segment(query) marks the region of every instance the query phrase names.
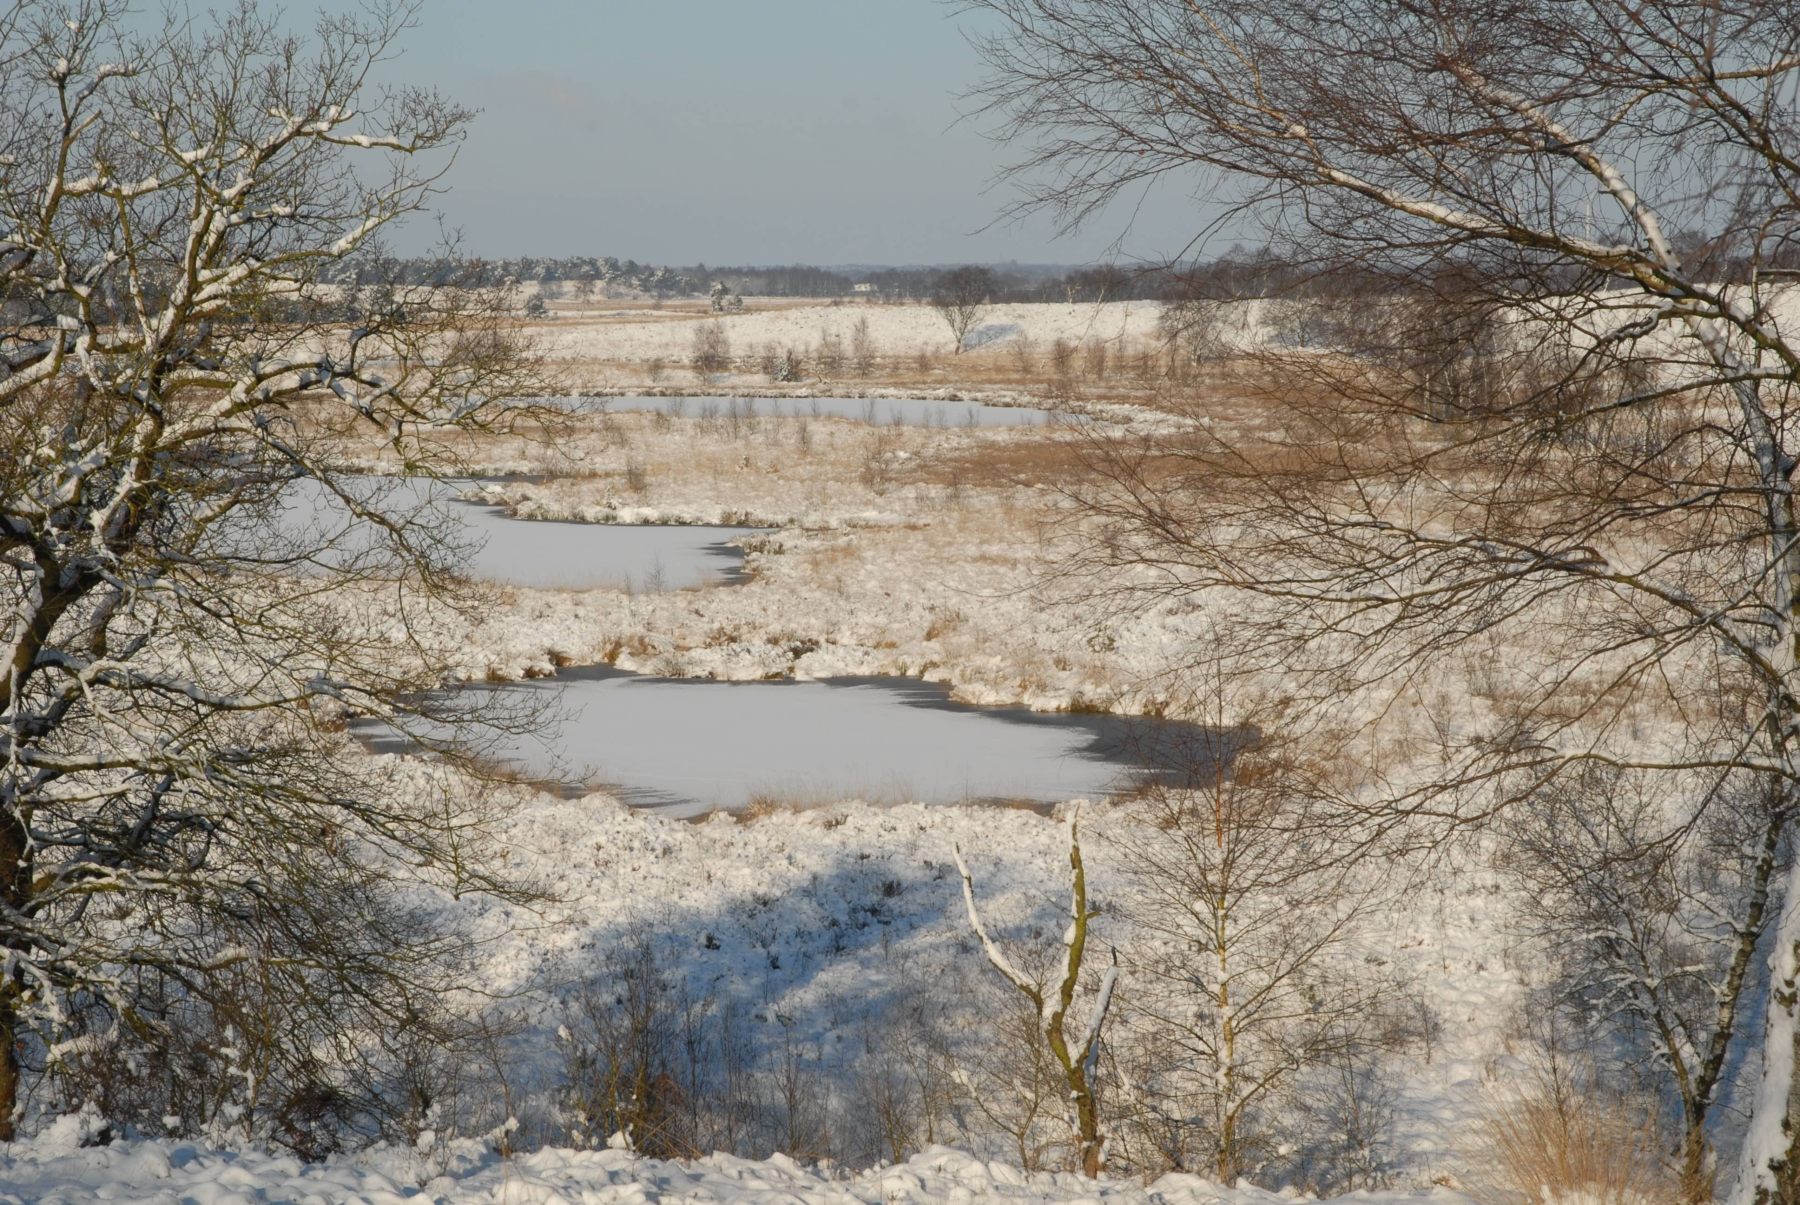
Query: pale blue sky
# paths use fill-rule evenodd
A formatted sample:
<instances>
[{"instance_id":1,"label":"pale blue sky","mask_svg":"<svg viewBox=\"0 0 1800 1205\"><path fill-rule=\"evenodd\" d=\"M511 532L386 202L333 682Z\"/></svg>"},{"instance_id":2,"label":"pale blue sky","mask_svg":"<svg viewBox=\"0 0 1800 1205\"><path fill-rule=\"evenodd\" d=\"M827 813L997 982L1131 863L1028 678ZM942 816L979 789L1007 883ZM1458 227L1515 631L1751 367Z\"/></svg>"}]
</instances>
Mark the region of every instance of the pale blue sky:
<instances>
[{"instance_id":1,"label":"pale blue sky","mask_svg":"<svg viewBox=\"0 0 1800 1205\"><path fill-rule=\"evenodd\" d=\"M441 208L475 255L608 254L659 263L919 263L1008 260L1080 263L1106 257L1120 235L1128 257L1176 254L1200 223L1182 188L1164 188L1143 206L1134 225L1126 205L1074 236L1057 239L1049 220L990 225L1014 194L993 179L1009 153L984 138L979 123L957 121L983 68L963 37L969 21L938 0L429 0L391 77L434 87L481 112L452 175Z\"/></svg>"}]
</instances>

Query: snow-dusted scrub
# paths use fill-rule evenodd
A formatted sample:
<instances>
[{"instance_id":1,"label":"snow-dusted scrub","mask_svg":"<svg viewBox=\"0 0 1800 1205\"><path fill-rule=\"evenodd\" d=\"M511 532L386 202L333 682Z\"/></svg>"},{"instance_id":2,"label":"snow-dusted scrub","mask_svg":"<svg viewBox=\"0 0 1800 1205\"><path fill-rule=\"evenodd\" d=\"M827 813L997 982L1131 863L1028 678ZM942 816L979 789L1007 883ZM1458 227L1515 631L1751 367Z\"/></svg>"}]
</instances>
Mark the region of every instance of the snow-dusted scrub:
<instances>
[{"instance_id":1,"label":"snow-dusted scrub","mask_svg":"<svg viewBox=\"0 0 1800 1205\"><path fill-rule=\"evenodd\" d=\"M730 339L722 323L713 319L695 326L692 331L690 362L695 374L705 381L726 370L731 362Z\"/></svg>"},{"instance_id":2,"label":"snow-dusted scrub","mask_svg":"<svg viewBox=\"0 0 1800 1205\"><path fill-rule=\"evenodd\" d=\"M935 1141L1025 1169L1060 1170L1074 1166L1066 1076L1045 1045L1040 1013L990 969L970 929L954 849L967 850L985 927L1015 967L1059 981L1069 898L1044 872L1069 858L1065 826L1030 812L976 807L834 805L688 823L632 811L600 795L565 800L517 788L496 836L497 871L541 887L547 899L529 908L435 895L432 902L470 932L477 954L460 1007L507 1015L496 1057L476 1061L489 1084L431 1085L437 1111L403 1139L443 1166L463 1139L512 1148L613 1145L667 1158L719 1149L758 1160L779 1152L854 1168L904 1159ZM1470 880L1418 896L1405 911L1372 913L1339 968L1361 961L1387 987L1370 1012L1419 1014L1416 992L1444 1014L1434 1041L1385 1048L1389 1117L1359 1145L1341 1115L1351 1106L1372 1126L1379 1103L1362 1083L1354 1095L1327 1088L1340 1063L1314 1064L1281 1133L1291 1148L1256 1169L1256 1183L1330 1188L1350 1178L1338 1159L1359 1158L1370 1176L1412 1187L1460 1170L1455 1144L1484 1085L1508 1076L1493 1060L1519 980L1492 940L1496 897ZM1121 993L1151 989L1157 942L1128 919L1146 901L1118 851L1159 837L1134 810L1090 805L1082 810L1094 965L1077 995L1068 1038L1076 1045L1099 977L1118 948ZM1161 1175L1176 1159L1134 1135L1141 1100L1129 1054L1173 1046L1155 1011L1114 1011L1093 1074L1112 1174ZM402 793L423 763L385 758L384 789ZM1030 951L1052 951L1056 966L1038 966Z\"/></svg>"},{"instance_id":3,"label":"snow-dusted scrub","mask_svg":"<svg viewBox=\"0 0 1800 1205\"><path fill-rule=\"evenodd\" d=\"M1012 1053L1002 1044L953 1035L948 1018L980 1015L986 1010L967 982L953 976L930 987L901 985L883 1000L832 999L828 1008L842 1034L823 1033L776 1005L760 1006L694 968L680 952L657 949L642 935L602 958L600 971L571 990L556 1011L555 1047L560 1057L544 1139L583 1148L613 1147L661 1158L692 1158L717 1150L755 1159L784 1155L805 1162L861 1167L902 1160L936 1139L972 1148L993 1145L987 1103L970 1089L970 1070L995 1064ZM1018 1166L1033 1169L1063 1167L1062 1144L1036 1145L1040 1127L1032 1124ZM1049 1130L1057 1088L1046 1081L1039 1106ZM884 900L905 890L900 880L887 879L878 890Z\"/></svg>"}]
</instances>

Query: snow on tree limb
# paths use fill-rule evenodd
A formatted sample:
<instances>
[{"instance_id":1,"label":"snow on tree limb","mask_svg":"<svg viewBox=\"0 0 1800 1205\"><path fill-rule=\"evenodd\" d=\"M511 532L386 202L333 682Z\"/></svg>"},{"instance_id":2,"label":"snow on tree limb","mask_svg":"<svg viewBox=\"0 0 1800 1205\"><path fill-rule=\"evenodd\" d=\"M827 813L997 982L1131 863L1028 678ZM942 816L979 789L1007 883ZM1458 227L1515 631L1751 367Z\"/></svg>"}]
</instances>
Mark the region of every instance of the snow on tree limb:
<instances>
[{"instance_id":1,"label":"snow on tree limb","mask_svg":"<svg viewBox=\"0 0 1800 1205\"><path fill-rule=\"evenodd\" d=\"M958 846L952 846L952 853L960 875L963 895L970 924L982 946L985 955L990 964L1011 983L1035 1002L1041 1010L1043 1005L1039 986L1017 969L989 934L981 919L975 900L972 878Z\"/></svg>"},{"instance_id":2,"label":"snow on tree limb","mask_svg":"<svg viewBox=\"0 0 1800 1205\"><path fill-rule=\"evenodd\" d=\"M1067 1090L1067 1118L1082 1170L1089 1176L1098 1175L1104 1163L1106 1145L1100 1127L1096 1092L1101 1030L1117 983L1117 962L1105 972L1078 1047L1071 1049L1066 1031L1067 1016L1079 986L1090 921L1095 914L1089 907L1078 825L1080 801L1071 806L1067 827L1071 879L1070 922L1062 937L1064 969L1053 996L1046 996L1043 985L1021 973L989 934L975 904L971 876L959 848L953 846L953 856L960 873L968 916L989 963L1035 1007L1037 1031L1062 1074Z\"/></svg>"}]
</instances>

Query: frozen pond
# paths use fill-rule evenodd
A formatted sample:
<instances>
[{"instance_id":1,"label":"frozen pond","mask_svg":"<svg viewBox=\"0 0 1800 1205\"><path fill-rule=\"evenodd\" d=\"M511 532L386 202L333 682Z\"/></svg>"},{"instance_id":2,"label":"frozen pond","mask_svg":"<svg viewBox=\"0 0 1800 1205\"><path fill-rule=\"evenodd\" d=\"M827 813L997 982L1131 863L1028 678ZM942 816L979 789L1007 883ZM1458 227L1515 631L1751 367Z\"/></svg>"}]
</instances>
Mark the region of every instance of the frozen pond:
<instances>
[{"instance_id":1,"label":"frozen pond","mask_svg":"<svg viewBox=\"0 0 1800 1205\"><path fill-rule=\"evenodd\" d=\"M395 517L417 514L420 523L444 525L451 541L468 552L464 570L471 576L525 587L551 589L624 588L652 592L730 582L742 574L743 553L726 542L755 528L711 526L623 525L514 519L498 507L460 499L464 490L479 482L367 477L348 483L384 513ZM336 532L335 546L351 556L368 539L345 527L345 505L310 479L293 484L282 525L295 534L311 529L313 538Z\"/></svg>"},{"instance_id":2,"label":"frozen pond","mask_svg":"<svg viewBox=\"0 0 1800 1205\"><path fill-rule=\"evenodd\" d=\"M1208 737L1194 726L1102 716L1035 713L1017 708L980 708L950 703L945 688L909 679L883 678L738 683L654 678L595 666L552 679L508 685L506 691L555 692L561 727L541 738L513 738L494 751L534 780L605 785L633 803L684 815L740 809L758 797L799 806L856 798L879 802L1014 801L1048 803L1107 793L1141 779L1151 765L1170 765L1171 741Z\"/></svg>"},{"instance_id":3,"label":"frozen pond","mask_svg":"<svg viewBox=\"0 0 1800 1205\"><path fill-rule=\"evenodd\" d=\"M471 512L464 521L487 539L469 567L474 576L528 587L551 589L623 588L643 592L662 592L735 581L742 576L743 552L726 541L759 529L742 527L602 524L513 519L497 508L464 503L459 508Z\"/></svg>"},{"instance_id":4,"label":"frozen pond","mask_svg":"<svg viewBox=\"0 0 1800 1205\"><path fill-rule=\"evenodd\" d=\"M995 406L977 402L910 399L800 398L669 396L629 396L621 397L575 399L585 408L620 411L653 412L692 417L727 417L734 412L741 418L763 415L846 418L875 424L923 427L995 427L1038 426L1082 420L1076 416L1027 407Z\"/></svg>"}]
</instances>

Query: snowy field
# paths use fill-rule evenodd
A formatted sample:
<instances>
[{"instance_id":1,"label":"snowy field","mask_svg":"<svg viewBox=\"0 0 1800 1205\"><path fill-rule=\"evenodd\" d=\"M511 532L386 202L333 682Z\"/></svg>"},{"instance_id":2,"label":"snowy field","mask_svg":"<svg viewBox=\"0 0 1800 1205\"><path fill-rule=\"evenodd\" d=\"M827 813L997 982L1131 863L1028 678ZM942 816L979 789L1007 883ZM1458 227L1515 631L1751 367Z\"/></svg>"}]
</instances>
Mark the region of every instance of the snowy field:
<instances>
[{"instance_id":1,"label":"snowy field","mask_svg":"<svg viewBox=\"0 0 1800 1205\"><path fill-rule=\"evenodd\" d=\"M1176 1174L1148 1185L1020 1173L1016 1146L970 1122L956 1152L933 1147L875 1171L783 1157L662 1163L619 1150L568 1150L572 1129L557 1104L558 1034L582 993L617 981L619 951L644 949L660 972L738 1019L744 1049L799 1059L839 1123L831 1139L846 1151L881 1148L861 1079L875 1030L895 1016L928 1014L928 1029L978 1079L980 1055L963 1044L992 1032L1008 1006L970 935L952 863L965 849L1001 937L1029 949L1060 930L1068 812L911 802L903 776L821 792L801 767L764 788L753 815L686 821L631 808L605 792L569 797L512 787L484 847L495 871L542 888L548 902L528 908L476 898L421 897L474 933L470 1013L501 1006L513 1027L502 1060L519 1153L502 1158L489 1099L481 1124L437 1125L411 1150L390 1147L312 1165L235 1147L145 1139L85 1149L70 1119L0 1162L0 1200L128 1201L1117 1200L1250 1205L1297 1198L1292 1179L1282 1196ZM1129 611L1092 605L1058 566L1077 517L1053 482L1081 435L1069 427L870 424L853 415L690 408L582 415L554 447L498 437L458 449L468 474L504 479L461 486L495 548L471 563L495 588L479 613L433 617L465 680L508 683L586 665L727 682L890 674L944 683L963 703L1221 720L1187 671L1238 604L1202 594ZM1346 1200L1464 1202L1483 1110L1527 1074L1526 1008L1544 970L1512 933L1510 889L1473 849L1422 874L1399 871L1340 957L1382 983L1378 1002L1409 1035L1383 1063L1382 1191ZM822 323L848 327L866 312L876 337L901 350L944 341L940 319L925 307L810 307L729 318L744 339L817 338ZM619 581L586 570L621 533L716 565L718 537L691 524L762 528L739 535L743 580ZM994 338L1149 337L1155 306L1002 307ZM1095 893L1128 909L1138 889L1122 852L1149 822L1132 806L1094 803L1083 809ZM690 321L552 325L568 354L622 360L684 354ZM680 764L684 744L748 738L731 711L642 713L650 732L594 724L587 745L657 746ZM1433 681L1407 702L1420 727L1478 722L1493 682L1475 656L1466 682ZM359 754L400 793L419 789L425 770L408 757ZM1104 938L1130 960L1156 960L1155 948L1123 923L1106 922ZM1105 407L1085 406L1104 422L1162 422L1143 410ZM387 473L399 468L372 447L356 467ZM520 570L519 560L544 562L554 577ZM845 744L815 723L814 741ZM804 739L781 756L805 758Z\"/></svg>"},{"instance_id":2,"label":"snowy field","mask_svg":"<svg viewBox=\"0 0 1800 1205\"><path fill-rule=\"evenodd\" d=\"M825 335L850 345L857 323L864 320L879 355L914 355L921 351L952 355L955 343L941 314L928 304L820 304L722 315L718 318L729 336L731 346L741 353L760 346L811 348ZM1024 340L1043 345L1062 339L1077 344L1090 341L1109 342L1154 338L1162 306L1150 300L1096 304L1017 303L987 307L965 342L970 350L999 347ZM588 322L575 318L545 324L540 328L546 352L554 361L683 359L691 353L694 325L712 317L695 314L684 319L655 318L639 321Z\"/></svg>"},{"instance_id":3,"label":"snowy field","mask_svg":"<svg viewBox=\"0 0 1800 1205\"><path fill-rule=\"evenodd\" d=\"M1057 492L1011 479L1007 458L1061 456L1074 433L1052 428L872 427L851 417L686 412L588 415L551 458L527 443L491 442L465 451L469 472L536 474L484 485L477 496L517 517L507 524L742 523L771 529L745 539L746 581L689 591L502 588L489 612L448 629L469 680L516 680L599 662L658 675L742 681L888 673L942 681L964 702L1201 717L1208 703L1186 692L1181 669L1226 612L1192 599L1129 614L1092 610L1055 570L1069 517ZM1062 827L1053 816L981 805L895 806L891 781L856 792L883 805L776 788L752 818L688 822L633 809L602 793L562 799L522 789L508 803L491 848L499 871L544 886L554 903L534 913L472 899L437 904L473 927L483 950L474 979L517 1004L510 1096L530 1132L524 1148L562 1142L552 1102L559 1017L619 950L650 949L660 971L743 1010L750 1048L799 1043L839 1117L860 1113L849 1074L871 1019L911 1009L917 984L936 984L936 1023L950 1033L983 1033L1002 1004L968 932L951 864L956 846L970 851L986 905L1004 934L1024 943L1055 926ZM1486 1104L1524 1074L1523 1008L1540 971L1508 934L1509 888L1474 855L1425 879L1399 881L1348 955L1392 984L1382 1001L1424 1034L1388 1059L1390 1194L1357 1200L1463 1199L1432 1185L1469 1183L1472 1136ZM1026 1199L1094 1199L1081 1184L1004 1184L1007 1145L992 1141L968 1158L928 1153L899 1168L857 1176L727 1160L668 1169L615 1152L539 1154L454 1160L442 1137L417 1166L338 1163L297 1175L389 1175L452 1199L484 1200L511 1180L569 1194L790 1194L789 1199L939 1199L1011 1194ZM1117 850L1139 822L1130 808L1088 805L1095 890L1121 901L1133 891ZM1110 1197L1231 1203L1278 1199L1177 1176L1154 1186L1114 1185ZM684 731L616 738L625 744L705 742L735 723L729 712L693 718ZM1422 724L1481 706L1450 682L1416 702ZM413 762L385 758L403 791ZM433 1179L454 1165L457 1183ZM1131 946L1123 927L1106 938Z\"/></svg>"},{"instance_id":4,"label":"snowy field","mask_svg":"<svg viewBox=\"0 0 1800 1205\"><path fill-rule=\"evenodd\" d=\"M507 1061L507 1087L528 1147L544 1122L563 1001L587 979L609 975L604 952L647 942L663 965L720 998L744 1001L752 1043L777 1043L798 1035L820 1090L855 1108L854 1091L833 1076L864 1038L858 1019L930 987L949 1028L980 1030L995 998L982 990L988 971L969 942L950 860L954 846L965 848L1002 937L1023 940L1055 919L1054 881L1063 825L1029 812L972 807L880 807L851 803L740 822L721 816L699 825L635 811L601 795L563 801L520 791L495 839L505 869L549 888L555 902L537 909L500 908L476 899L441 904L465 912L484 951L470 981L515 1002L523 1023ZM424 1132L413 1149L388 1147L314 1164L230 1145L134 1139L93 1146L99 1118L76 1116L0 1156L0 1201L280 1202L842 1201L1043 1200L1268 1205L1298 1197L1176 1174L1145 1184L1022 1173L1001 1143L976 1152L926 1149L901 1164L865 1170L721 1156L669 1164L614 1150L546 1149L503 1158L482 1136ZM1436 1048L1406 1057L1402 1121L1395 1137L1416 1187L1344 1197L1368 1205L1467 1201L1430 1183L1459 1180L1464 1135L1494 1081L1518 1070L1503 1054L1506 1007L1519 985L1491 936L1495 885L1472 880L1466 890L1427 888L1357 955L1390 957L1432 995L1446 1031ZM1125 888L1104 835L1122 820L1091 809L1096 880L1110 902ZM399 790L418 767L404 759L383 759Z\"/></svg>"},{"instance_id":5,"label":"snowy field","mask_svg":"<svg viewBox=\"0 0 1800 1205\"><path fill-rule=\"evenodd\" d=\"M1056 816L979 806L879 806L854 802L767 813L747 822L719 815L698 824L634 810L603 794L574 799L522 798L499 832L507 870L548 886L557 901L540 916L472 901L459 905L493 947L477 974L480 982L504 992L538 991L526 1012L538 1033L556 1027L559 1001L609 952L644 943L662 966L721 999L744 1003L753 1045L798 1039L820 1068L843 1067L860 1052L866 1020L928 994L948 1027L979 1026L995 1004L987 968L969 938L952 855L964 848L999 934L1027 945L1057 925L1066 807ZM1437 1016L1441 1034L1395 1057L1400 1105L1392 1142L1408 1171L1402 1182L1424 1183L1462 1170L1474 1124L1492 1088L1523 1068L1508 1052L1528 974L1494 930L1495 914L1509 903L1497 878L1475 872L1457 883L1413 883L1406 907L1384 912L1344 957L1384 968L1395 994L1383 1004ZM1133 810L1084 805L1094 881L1109 906L1124 905L1136 890L1119 852L1140 820ZM515 1088L529 1098L534 1078L551 1074L543 1048L526 1040L520 1050L538 1049L538 1065L521 1055ZM818 1085L854 1108L854 1087ZM1007 1155L1003 1143L977 1152L989 1160ZM1107 937L1130 946L1131 937L1120 929Z\"/></svg>"},{"instance_id":6,"label":"snowy field","mask_svg":"<svg viewBox=\"0 0 1800 1205\"><path fill-rule=\"evenodd\" d=\"M1275 1205L1295 1198L1246 1188L1230 1190L1188 1175L1168 1175L1148 1185L1086 1180L1072 1174L1024 1174L1000 1161L986 1163L948 1148L932 1147L898 1165L836 1175L780 1156L755 1162L721 1155L682 1164L646 1159L621 1151L578 1152L550 1149L509 1159L486 1156L418 1185L412 1158L405 1152L376 1151L360 1157L306 1164L290 1156L153 1141L121 1143L98 1149L75 1149L60 1135L0 1158L0 1201L68 1205L104 1200L127 1205L241 1205L284 1202L306 1205L437 1203L444 1205L593 1205L642 1202L743 1202L749 1205L915 1205L974 1201L1111 1202L1128 1205ZM1439 1190L1426 1194L1360 1194L1342 1200L1367 1205L1462 1205L1467 1198Z\"/></svg>"},{"instance_id":7,"label":"snowy field","mask_svg":"<svg viewBox=\"0 0 1800 1205\"><path fill-rule=\"evenodd\" d=\"M528 446L494 446L469 466L479 473L542 473L579 466L580 473L490 484L479 495L523 518L604 524L737 524L776 529L734 541L747 552L748 581L730 588L668 594L614 590L510 590L506 604L454 639L464 677L512 679L551 673L558 664L608 664L657 675L741 680L896 675L945 682L962 702L1127 713L1181 711L1169 675L1208 615L1185 603L1148 616L1113 615L1061 604L1053 567L1061 503L1050 490L1007 482L1000 459L1010 447L1059 451L1068 432L870 427L853 420L763 417L735 422L621 413L599 420L596 434L551 456Z\"/></svg>"}]
</instances>

